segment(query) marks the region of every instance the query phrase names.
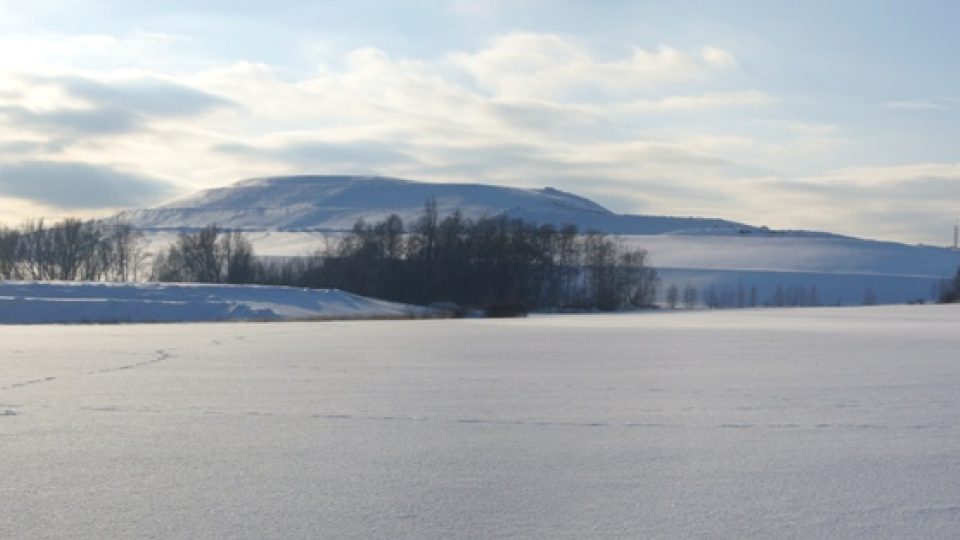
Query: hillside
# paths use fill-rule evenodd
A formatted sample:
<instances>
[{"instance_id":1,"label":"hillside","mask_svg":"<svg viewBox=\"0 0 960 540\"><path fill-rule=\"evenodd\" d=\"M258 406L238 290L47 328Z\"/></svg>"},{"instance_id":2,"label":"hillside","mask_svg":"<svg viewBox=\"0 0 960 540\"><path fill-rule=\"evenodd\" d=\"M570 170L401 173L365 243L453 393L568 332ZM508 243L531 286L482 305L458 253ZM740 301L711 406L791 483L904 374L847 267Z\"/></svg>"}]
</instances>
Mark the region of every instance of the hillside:
<instances>
[{"instance_id":1,"label":"hillside","mask_svg":"<svg viewBox=\"0 0 960 540\"><path fill-rule=\"evenodd\" d=\"M712 288L730 295L756 287L761 300L771 297L777 289L816 288L819 302L834 304L858 304L869 294L880 303L895 303L932 298L937 281L954 274L960 263L960 252L944 248L860 239L820 232L778 231L720 219L646 216L616 214L588 199L551 188L523 189L488 185L427 183L379 177L325 176L300 176L245 180L224 188L212 189L154 208L128 211L123 215L148 232L154 248L172 240L178 230L214 224L247 231L260 256L293 256L309 254L323 246L327 237L349 229L358 218L375 222L394 212L410 223L421 214L425 200L434 197L442 214L459 209L469 216L505 214L536 223L575 224L582 230L596 230L622 236L626 242L649 250L651 263L660 271L663 292L671 285L696 287L703 293Z\"/></svg>"},{"instance_id":2,"label":"hillside","mask_svg":"<svg viewBox=\"0 0 960 540\"><path fill-rule=\"evenodd\" d=\"M153 208L124 212L125 217L142 229L163 230L200 227L213 223L228 228L249 230L316 231L341 231L350 229L360 217L373 222L395 213L408 222L419 217L427 199L435 198L441 215L459 209L469 217L504 214L537 223L573 224L584 230L591 229L614 234L704 233L727 234L758 229L739 223L716 219L626 215L616 214L590 200L552 188L524 189L475 184L428 183L380 177L325 176L298 176L244 180L228 187L212 189Z\"/></svg>"}]
</instances>

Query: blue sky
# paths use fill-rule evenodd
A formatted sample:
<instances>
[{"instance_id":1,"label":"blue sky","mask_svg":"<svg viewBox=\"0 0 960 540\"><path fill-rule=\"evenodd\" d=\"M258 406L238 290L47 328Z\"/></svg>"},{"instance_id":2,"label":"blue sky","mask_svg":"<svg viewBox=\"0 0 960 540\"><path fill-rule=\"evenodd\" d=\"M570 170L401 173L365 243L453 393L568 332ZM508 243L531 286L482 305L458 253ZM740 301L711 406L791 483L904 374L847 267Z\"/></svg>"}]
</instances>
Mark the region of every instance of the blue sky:
<instances>
[{"instance_id":1,"label":"blue sky","mask_svg":"<svg viewBox=\"0 0 960 540\"><path fill-rule=\"evenodd\" d=\"M433 181L486 182L526 187L553 186L583 194L621 212L716 216L780 228L807 228L910 242L947 243L960 205L960 77L955 56L960 40L951 24L960 19L960 7L952 2L713 2L491 0L306 2L36 0L30 3L0 1L0 210L8 223L31 215L100 215L128 206L149 205L199 189L227 184L244 177L296 173L381 174Z\"/></svg>"}]
</instances>

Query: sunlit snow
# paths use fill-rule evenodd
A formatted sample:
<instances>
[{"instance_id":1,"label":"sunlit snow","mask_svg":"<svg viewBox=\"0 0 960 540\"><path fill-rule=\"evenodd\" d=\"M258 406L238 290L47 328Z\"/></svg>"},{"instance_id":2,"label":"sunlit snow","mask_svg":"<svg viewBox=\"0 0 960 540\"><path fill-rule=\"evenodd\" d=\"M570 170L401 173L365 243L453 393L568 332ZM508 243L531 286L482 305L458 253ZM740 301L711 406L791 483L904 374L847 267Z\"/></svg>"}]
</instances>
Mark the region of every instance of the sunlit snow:
<instances>
[{"instance_id":1,"label":"sunlit snow","mask_svg":"<svg viewBox=\"0 0 960 540\"><path fill-rule=\"evenodd\" d=\"M451 320L297 323L0 327L0 538L122 538L783 538L950 538L960 529L960 356L960 306L902 306L536 317L520 320Z\"/></svg>"},{"instance_id":2,"label":"sunlit snow","mask_svg":"<svg viewBox=\"0 0 960 540\"><path fill-rule=\"evenodd\" d=\"M42 282L0 281L0 324L155 322L187 322L242 320L276 320L393 318L431 315L431 309L373 299L334 289L308 289L272 286L164 283Z\"/></svg>"}]
</instances>

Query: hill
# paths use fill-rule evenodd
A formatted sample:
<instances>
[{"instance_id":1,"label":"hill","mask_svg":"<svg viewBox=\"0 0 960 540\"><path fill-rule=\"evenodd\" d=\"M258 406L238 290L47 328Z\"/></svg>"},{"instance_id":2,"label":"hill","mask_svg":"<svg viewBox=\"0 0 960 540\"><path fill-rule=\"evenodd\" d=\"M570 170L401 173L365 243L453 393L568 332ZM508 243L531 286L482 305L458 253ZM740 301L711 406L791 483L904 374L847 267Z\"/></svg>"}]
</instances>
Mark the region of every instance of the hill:
<instances>
[{"instance_id":1,"label":"hill","mask_svg":"<svg viewBox=\"0 0 960 540\"><path fill-rule=\"evenodd\" d=\"M818 303L858 304L869 297L880 303L894 303L933 298L937 282L955 273L960 263L960 252L951 249L853 238L824 232L779 231L716 218L672 217L617 214L586 198L552 188L524 189L478 184L427 183L380 177L336 176L294 176L245 180L230 186L208 190L158 207L124 212L125 217L148 232L154 245L169 242L177 231L215 223L223 227L248 231L258 254L269 256L307 255L324 245L325 238L351 228L357 219L377 221L394 212L410 223L421 214L425 200L434 198L442 215L458 208L470 217L502 214L537 223L574 224L582 230L594 230L623 236L624 241L649 250L651 263L660 271L663 292L671 285L697 287L702 302L709 290L736 303L741 290L756 290L761 302L773 297L778 289L786 291L804 289L809 297L815 289Z\"/></svg>"},{"instance_id":2,"label":"hill","mask_svg":"<svg viewBox=\"0 0 960 540\"><path fill-rule=\"evenodd\" d=\"M588 199L552 188L524 189L478 184L427 183L383 177L331 176L293 176L244 180L227 187L212 189L153 208L125 212L124 216L142 229L163 230L202 227L211 223L227 228L255 231L269 230L290 231L348 231L359 218L376 221L395 213L408 222L419 217L427 199L435 198L441 215L459 209L469 217L504 214L536 223L573 224L584 230L596 230L613 234L645 234L688 233L729 234L760 229L739 223L717 219L627 215L617 214Z\"/></svg>"}]
</instances>

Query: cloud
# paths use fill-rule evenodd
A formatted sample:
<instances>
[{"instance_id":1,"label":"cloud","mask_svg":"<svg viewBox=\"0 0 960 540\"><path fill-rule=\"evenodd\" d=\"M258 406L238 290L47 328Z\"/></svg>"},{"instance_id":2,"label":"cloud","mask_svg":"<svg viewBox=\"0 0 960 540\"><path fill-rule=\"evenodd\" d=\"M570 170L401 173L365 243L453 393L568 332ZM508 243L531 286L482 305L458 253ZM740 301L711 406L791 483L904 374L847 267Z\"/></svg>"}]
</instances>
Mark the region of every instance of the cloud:
<instances>
[{"instance_id":1,"label":"cloud","mask_svg":"<svg viewBox=\"0 0 960 540\"><path fill-rule=\"evenodd\" d=\"M0 194L59 208L98 209L130 207L156 202L171 195L173 191L167 182L137 174L119 171L105 166L74 162L27 161L16 163L0 163Z\"/></svg>"},{"instance_id":2,"label":"cloud","mask_svg":"<svg viewBox=\"0 0 960 540\"><path fill-rule=\"evenodd\" d=\"M641 78L657 71L658 66L682 71L654 79L688 78L687 67L705 82L711 74L731 68L717 61L721 51L685 53L665 46L653 52L638 50L624 59L600 60L579 43L553 34L509 34L472 53L450 53L435 61L395 58L370 46L346 53L343 64L324 66L314 78L291 81L275 74L269 66L241 63L197 76L194 83L245 105L257 118L260 128L271 140L306 131L305 140L365 140L375 162L386 163L379 148L391 146L409 156L434 155L451 141L480 148L539 139L533 146L558 146L573 142L590 144L641 139L634 126L645 124L651 114L761 107L776 103L774 98L759 90L721 91L671 95L652 80L630 87L630 77L623 78L621 71L639 68ZM575 86L585 81L596 88L615 88L617 93L599 101L581 100L584 96L565 95L564 91L529 97L525 90L491 95L462 77L462 65L469 64L483 73L491 64L499 70L513 64L526 80L541 79L539 71L562 70L570 59L595 76L591 78L572 73L569 82ZM357 166L366 167L371 162L357 155ZM334 148L337 160L349 154ZM292 157L273 151L271 158ZM540 46L514 48L528 42ZM714 57L713 66L703 56Z\"/></svg>"},{"instance_id":3,"label":"cloud","mask_svg":"<svg viewBox=\"0 0 960 540\"><path fill-rule=\"evenodd\" d=\"M511 127L523 130L557 135L564 133L568 136L573 133L583 133L588 132L594 136L601 136L602 124L608 123L607 114L598 107L590 106L564 105L549 102L527 101L504 101L492 100L482 105L483 112L490 115L490 118ZM600 125L600 130L594 129Z\"/></svg>"},{"instance_id":4,"label":"cloud","mask_svg":"<svg viewBox=\"0 0 960 540\"><path fill-rule=\"evenodd\" d=\"M822 186L849 185L865 188L877 189L917 182L934 180L960 182L960 164L954 163L921 163L895 166L875 167L852 167L842 168L819 176L810 178L808 182Z\"/></svg>"},{"instance_id":5,"label":"cloud","mask_svg":"<svg viewBox=\"0 0 960 540\"><path fill-rule=\"evenodd\" d=\"M776 100L767 93L756 90L743 90L745 91L722 92L713 92L696 95L684 95L670 96L656 100L635 100L619 108L619 110L637 112L659 112L698 111L721 108L738 107L754 107L772 105Z\"/></svg>"},{"instance_id":6,"label":"cloud","mask_svg":"<svg viewBox=\"0 0 960 540\"><path fill-rule=\"evenodd\" d=\"M143 129L143 123L137 115L125 110L113 108L69 109L64 108L45 111L35 111L19 106L0 107L0 115L14 127L47 133L60 137L73 137L118 134Z\"/></svg>"},{"instance_id":7,"label":"cloud","mask_svg":"<svg viewBox=\"0 0 960 540\"><path fill-rule=\"evenodd\" d=\"M65 148L79 144L91 145L98 139L151 132L157 122L175 120L195 121L205 114L221 108L236 108L235 104L227 99L181 84L147 76L96 79L74 75L21 75L8 76L0 81L17 86L6 95L5 103L0 103L0 132L9 131L14 139L23 139L26 135L47 137L45 142L32 147L32 157L43 158L62 153Z\"/></svg>"},{"instance_id":8,"label":"cloud","mask_svg":"<svg viewBox=\"0 0 960 540\"><path fill-rule=\"evenodd\" d=\"M31 140L10 140L8 141L0 141L0 158L11 157L18 157L27 154L46 152L53 153L60 153L64 148L56 142L46 142Z\"/></svg>"},{"instance_id":9,"label":"cloud","mask_svg":"<svg viewBox=\"0 0 960 540\"><path fill-rule=\"evenodd\" d=\"M953 112L960 111L960 98L948 97L934 97L932 98L921 98L889 102L885 103L884 107L892 109L898 109L910 111L951 111Z\"/></svg>"},{"instance_id":10,"label":"cloud","mask_svg":"<svg viewBox=\"0 0 960 540\"><path fill-rule=\"evenodd\" d=\"M701 56L707 65L719 69L729 69L736 68L738 65L736 60L732 54L722 49L715 47L704 47L701 51Z\"/></svg>"},{"instance_id":11,"label":"cloud","mask_svg":"<svg viewBox=\"0 0 960 540\"><path fill-rule=\"evenodd\" d=\"M81 77L70 76L66 77L48 77L39 81L58 86L69 96L82 100L95 107L113 108L152 117L182 117L203 114L217 108L236 105L227 99L198 90L185 85L154 78L140 78L105 82Z\"/></svg>"},{"instance_id":12,"label":"cloud","mask_svg":"<svg viewBox=\"0 0 960 540\"><path fill-rule=\"evenodd\" d=\"M266 159L303 168L320 169L348 166L369 168L366 170L415 161L410 157L394 147L401 145L389 145L375 141L298 141L272 146L257 146L240 143L226 143L214 146L214 151L239 157Z\"/></svg>"},{"instance_id":13,"label":"cloud","mask_svg":"<svg viewBox=\"0 0 960 540\"><path fill-rule=\"evenodd\" d=\"M950 228L958 213L955 201L960 199L960 163L921 163L897 166L842 168L817 176L779 179L758 184L757 189L764 194L771 209L758 211L772 222L781 227L821 229L874 238L886 238L908 240L920 237L946 246Z\"/></svg>"},{"instance_id":14,"label":"cloud","mask_svg":"<svg viewBox=\"0 0 960 540\"><path fill-rule=\"evenodd\" d=\"M636 48L626 57L609 60L599 58L578 42L560 35L517 32L497 37L490 41L487 47L475 53L450 53L446 59L450 65L470 75L478 87L499 98L550 99L587 101L628 96L638 91L674 83L705 79L712 72L736 68L736 61L731 53L714 47L707 47L699 53L690 53L666 46L651 50Z\"/></svg>"}]
</instances>

